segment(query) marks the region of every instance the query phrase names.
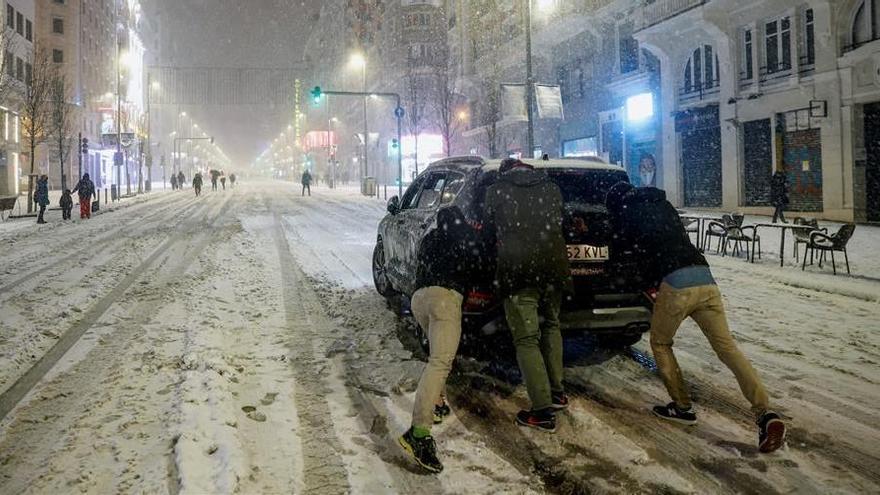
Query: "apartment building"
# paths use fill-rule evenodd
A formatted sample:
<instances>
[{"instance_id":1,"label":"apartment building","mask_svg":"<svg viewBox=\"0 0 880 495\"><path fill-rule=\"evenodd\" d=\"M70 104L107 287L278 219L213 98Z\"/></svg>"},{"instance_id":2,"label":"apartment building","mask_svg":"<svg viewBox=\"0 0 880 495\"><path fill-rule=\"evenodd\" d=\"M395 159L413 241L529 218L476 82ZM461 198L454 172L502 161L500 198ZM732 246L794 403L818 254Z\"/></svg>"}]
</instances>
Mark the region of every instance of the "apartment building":
<instances>
[{"instance_id":1,"label":"apartment building","mask_svg":"<svg viewBox=\"0 0 880 495\"><path fill-rule=\"evenodd\" d=\"M3 79L2 85L4 89L0 103L0 196L13 196L19 194L26 182L26 175L29 171L24 169L25 160L22 156L20 121L17 109L19 102L18 92L22 90L31 70L30 60L33 49L35 8L34 1L11 0L4 2L4 7L0 13L3 28L2 43L4 50L0 75Z\"/></svg>"},{"instance_id":2,"label":"apartment building","mask_svg":"<svg viewBox=\"0 0 880 495\"><path fill-rule=\"evenodd\" d=\"M525 122L505 119L485 107L498 83L522 83L525 79L524 3L449 0L446 7L450 48L463 82L461 87L476 116L455 151L489 154L488 137L494 134L498 155L546 152L553 156L599 155L626 168L634 184L661 186L678 206L769 213L769 184L773 171L784 170L791 187L791 209L800 214L838 220L880 221L880 136L874 136L880 108L880 0L822 1L656 0L652 1L552 0L533 2L532 22L534 75L538 83L560 85L565 113L564 119L535 119L536 150L525 150ZM493 23L503 27L494 37L485 35Z\"/></svg>"}]
</instances>

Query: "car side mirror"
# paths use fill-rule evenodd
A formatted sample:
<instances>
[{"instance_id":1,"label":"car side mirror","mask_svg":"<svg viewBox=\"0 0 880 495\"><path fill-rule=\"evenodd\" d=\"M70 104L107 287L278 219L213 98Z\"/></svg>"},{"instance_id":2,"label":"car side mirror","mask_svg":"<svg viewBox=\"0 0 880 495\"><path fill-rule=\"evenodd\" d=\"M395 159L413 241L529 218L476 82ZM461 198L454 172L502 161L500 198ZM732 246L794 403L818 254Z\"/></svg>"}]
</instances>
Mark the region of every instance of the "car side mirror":
<instances>
[{"instance_id":1,"label":"car side mirror","mask_svg":"<svg viewBox=\"0 0 880 495\"><path fill-rule=\"evenodd\" d=\"M396 215L400 210L400 204L398 196L394 196L389 199L387 206L387 211L392 215Z\"/></svg>"}]
</instances>

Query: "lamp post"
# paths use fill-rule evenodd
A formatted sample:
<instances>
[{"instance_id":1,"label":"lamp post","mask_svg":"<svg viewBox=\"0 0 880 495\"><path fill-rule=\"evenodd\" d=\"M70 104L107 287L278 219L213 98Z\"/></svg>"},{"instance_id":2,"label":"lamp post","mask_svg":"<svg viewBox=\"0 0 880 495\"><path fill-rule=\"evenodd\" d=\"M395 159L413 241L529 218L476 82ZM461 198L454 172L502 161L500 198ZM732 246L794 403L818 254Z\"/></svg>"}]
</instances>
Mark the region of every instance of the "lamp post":
<instances>
[{"instance_id":1,"label":"lamp post","mask_svg":"<svg viewBox=\"0 0 880 495\"><path fill-rule=\"evenodd\" d=\"M151 190L152 184L152 163L153 159L152 150L152 132L151 95L154 89L159 90L159 83L152 81L151 73L148 72L147 78L146 111L147 114L146 123L147 130L146 135L146 153L147 176L149 185L148 190Z\"/></svg>"},{"instance_id":2,"label":"lamp post","mask_svg":"<svg viewBox=\"0 0 880 495\"><path fill-rule=\"evenodd\" d=\"M534 99L534 91L535 79L533 74L532 47L532 31L533 25L532 0L524 0L525 24L526 58L526 92L527 126L527 142L528 148L526 158L534 158L534 150L535 146L534 137L534 111L533 107ZM556 0L537 0L538 12L548 12L555 8Z\"/></svg>"},{"instance_id":3,"label":"lamp post","mask_svg":"<svg viewBox=\"0 0 880 495\"><path fill-rule=\"evenodd\" d=\"M368 127L368 113L367 78L366 67L367 65L365 57L361 54L357 53L352 55L351 60L351 66L358 67L362 70L362 92L364 93L363 100L363 155L362 184L369 172L368 165L369 140Z\"/></svg>"}]
</instances>

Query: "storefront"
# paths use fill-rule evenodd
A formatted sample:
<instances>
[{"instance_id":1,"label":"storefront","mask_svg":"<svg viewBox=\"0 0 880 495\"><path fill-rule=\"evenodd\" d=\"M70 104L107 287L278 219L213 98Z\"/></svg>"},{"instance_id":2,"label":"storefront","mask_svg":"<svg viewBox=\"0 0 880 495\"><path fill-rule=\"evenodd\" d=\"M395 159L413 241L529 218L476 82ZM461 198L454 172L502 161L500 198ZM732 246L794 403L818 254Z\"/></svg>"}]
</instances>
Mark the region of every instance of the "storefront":
<instances>
[{"instance_id":1,"label":"storefront","mask_svg":"<svg viewBox=\"0 0 880 495\"><path fill-rule=\"evenodd\" d=\"M774 170L773 159L773 150L772 127L771 118L744 122L742 126L743 138L743 164L741 182L743 186L743 193L742 202L743 206L769 206L771 201L770 194L771 179Z\"/></svg>"},{"instance_id":2,"label":"storefront","mask_svg":"<svg viewBox=\"0 0 880 495\"><path fill-rule=\"evenodd\" d=\"M821 133L819 129L812 126L812 121L808 109L789 112L777 116L778 130L782 135L783 151L783 165L789 186L789 203L788 208L793 211L810 212L820 212L824 211L823 190L823 179Z\"/></svg>"},{"instance_id":3,"label":"storefront","mask_svg":"<svg viewBox=\"0 0 880 495\"><path fill-rule=\"evenodd\" d=\"M865 210L866 220L873 222L880 222L880 103L872 103L864 106L864 121L865 159L856 164L858 169L864 168L864 184Z\"/></svg>"},{"instance_id":4,"label":"storefront","mask_svg":"<svg viewBox=\"0 0 880 495\"><path fill-rule=\"evenodd\" d=\"M719 118L719 108L717 104L677 112L675 119L676 132L680 135L682 172L684 196L684 207L720 207L722 203L722 156L721 133Z\"/></svg>"}]
</instances>

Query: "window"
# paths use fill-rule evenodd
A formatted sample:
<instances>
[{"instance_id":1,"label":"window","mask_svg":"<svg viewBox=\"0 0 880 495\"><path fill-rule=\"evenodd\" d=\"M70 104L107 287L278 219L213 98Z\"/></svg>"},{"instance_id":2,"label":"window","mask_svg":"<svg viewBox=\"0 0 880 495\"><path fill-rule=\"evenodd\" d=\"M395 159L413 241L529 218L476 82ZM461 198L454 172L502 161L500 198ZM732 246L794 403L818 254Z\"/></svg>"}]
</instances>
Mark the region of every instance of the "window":
<instances>
[{"instance_id":1,"label":"window","mask_svg":"<svg viewBox=\"0 0 880 495\"><path fill-rule=\"evenodd\" d=\"M691 93L713 88L719 86L719 62L711 45L705 45L694 51L685 68L684 81L684 93Z\"/></svg>"},{"instance_id":2,"label":"window","mask_svg":"<svg viewBox=\"0 0 880 495\"><path fill-rule=\"evenodd\" d=\"M7 27L11 29L15 29L15 10L11 5L7 4L6 15Z\"/></svg>"},{"instance_id":3,"label":"window","mask_svg":"<svg viewBox=\"0 0 880 495\"><path fill-rule=\"evenodd\" d=\"M804 36L805 52L804 56L806 64L811 65L815 64L816 59L815 54L815 30L814 13L813 9L807 9L804 14Z\"/></svg>"},{"instance_id":4,"label":"window","mask_svg":"<svg viewBox=\"0 0 880 495\"><path fill-rule=\"evenodd\" d=\"M26 32L25 36L27 41L33 41L33 24L31 20L27 18L26 23Z\"/></svg>"},{"instance_id":5,"label":"window","mask_svg":"<svg viewBox=\"0 0 880 495\"><path fill-rule=\"evenodd\" d=\"M742 71L743 69L742 78L744 80L752 80L754 77L754 66L752 29L746 29L743 33L743 43L742 56L743 64Z\"/></svg>"},{"instance_id":6,"label":"window","mask_svg":"<svg viewBox=\"0 0 880 495\"><path fill-rule=\"evenodd\" d=\"M23 81L24 79L24 60L20 58L16 58L16 71L15 76L19 81Z\"/></svg>"},{"instance_id":7,"label":"window","mask_svg":"<svg viewBox=\"0 0 880 495\"><path fill-rule=\"evenodd\" d=\"M440 202L441 205L445 205L453 203L455 199L465 185L465 176L460 174L450 174L445 187L443 190Z\"/></svg>"},{"instance_id":8,"label":"window","mask_svg":"<svg viewBox=\"0 0 880 495\"><path fill-rule=\"evenodd\" d=\"M438 205L441 198L441 194L446 183L446 174L438 173L436 174L431 174L424 183L419 199L417 208L421 209L432 208Z\"/></svg>"},{"instance_id":9,"label":"window","mask_svg":"<svg viewBox=\"0 0 880 495\"><path fill-rule=\"evenodd\" d=\"M14 77L15 73L15 63L13 54L9 51L5 51L3 62L5 69L6 75L10 77Z\"/></svg>"},{"instance_id":10,"label":"window","mask_svg":"<svg viewBox=\"0 0 880 495\"><path fill-rule=\"evenodd\" d=\"M53 49L53 54L52 58L54 63L64 63L64 54L63 50L59 49Z\"/></svg>"},{"instance_id":11,"label":"window","mask_svg":"<svg viewBox=\"0 0 880 495\"><path fill-rule=\"evenodd\" d=\"M791 23L789 17L784 17L780 19L766 23L765 28L765 45L766 69L768 74L790 70L791 68Z\"/></svg>"},{"instance_id":12,"label":"window","mask_svg":"<svg viewBox=\"0 0 880 495\"><path fill-rule=\"evenodd\" d=\"M55 17L52 21L52 29L53 33L58 34L64 34L64 22L63 18Z\"/></svg>"},{"instance_id":13,"label":"window","mask_svg":"<svg viewBox=\"0 0 880 495\"><path fill-rule=\"evenodd\" d=\"M415 208L418 203L419 194L426 179L424 176L417 179L410 186L405 193L401 202L401 209L403 210Z\"/></svg>"},{"instance_id":14,"label":"window","mask_svg":"<svg viewBox=\"0 0 880 495\"><path fill-rule=\"evenodd\" d=\"M33 68L32 64L26 62L25 67L25 82L29 87L30 85L32 80L33 72Z\"/></svg>"},{"instance_id":15,"label":"window","mask_svg":"<svg viewBox=\"0 0 880 495\"><path fill-rule=\"evenodd\" d=\"M619 29L619 54L620 74L626 74L632 72L638 69L639 65L639 44L632 36L633 26L628 24L626 25L621 25Z\"/></svg>"},{"instance_id":16,"label":"window","mask_svg":"<svg viewBox=\"0 0 880 495\"><path fill-rule=\"evenodd\" d=\"M16 15L16 31L19 35L23 35L24 33L24 18L22 13L17 12Z\"/></svg>"}]
</instances>

